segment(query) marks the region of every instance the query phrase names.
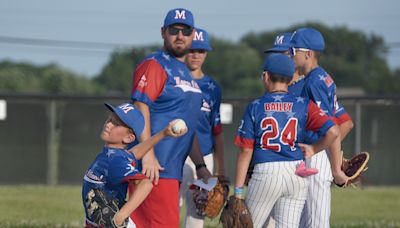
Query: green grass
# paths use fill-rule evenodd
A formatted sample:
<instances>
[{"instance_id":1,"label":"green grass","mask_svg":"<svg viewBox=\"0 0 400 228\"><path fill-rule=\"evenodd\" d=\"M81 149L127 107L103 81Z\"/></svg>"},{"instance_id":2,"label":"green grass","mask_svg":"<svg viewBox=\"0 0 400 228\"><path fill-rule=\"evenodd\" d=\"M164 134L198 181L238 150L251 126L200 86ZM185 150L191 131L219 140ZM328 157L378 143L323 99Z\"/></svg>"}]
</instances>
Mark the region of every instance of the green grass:
<instances>
[{"instance_id":1,"label":"green grass","mask_svg":"<svg viewBox=\"0 0 400 228\"><path fill-rule=\"evenodd\" d=\"M81 189L80 186L61 186L57 187L37 186L0 186L0 227L38 227L83 227L83 212L80 194ZM353 188L341 189L333 188L332 209L332 227L400 227L400 187L370 187L363 189L351 189ZM218 218L211 220L206 219L206 227L221 227L218 222Z\"/></svg>"}]
</instances>

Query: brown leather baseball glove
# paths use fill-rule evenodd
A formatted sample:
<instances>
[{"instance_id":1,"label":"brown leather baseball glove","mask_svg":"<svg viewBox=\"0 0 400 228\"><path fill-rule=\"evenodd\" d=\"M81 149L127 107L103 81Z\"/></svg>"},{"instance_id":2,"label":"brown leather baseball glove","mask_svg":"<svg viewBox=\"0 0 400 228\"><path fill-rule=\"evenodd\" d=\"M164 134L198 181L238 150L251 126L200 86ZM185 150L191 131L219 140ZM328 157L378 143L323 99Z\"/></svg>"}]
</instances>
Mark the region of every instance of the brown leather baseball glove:
<instances>
[{"instance_id":1,"label":"brown leather baseball glove","mask_svg":"<svg viewBox=\"0 0 400 228\"><path fill-rule=\"evenodd\" d=\"M253 223L252 221L250 212L243 199L236 198L233 194L229 199L226 205L221 214L220 221L222 224L224 228L251 228L253 227Z\"/></svg>"},{"instance_id":2,"label":"brown leather baseball glove","mask_svg":"<svg viewBox=\"0 0 400 228\"><path fill-rule=\"evenodd\" d=\"M219 176L217 184L210 192L197 186L190 187L193 189L193 199L196 207L196 211L198 215L202 216L206 216L210 218L214 218L218 216L224 205L227 199L229 192L229 182L226 178L224 181L220 181L220 177Z\"/></svg>"},{"instance_id":3,"label":"brown leather baseball glove","mask_svg":"<svg viewBox=\"0 0 400 228\"><path fill-rule=\"evenodd\" d=\"M362 152L349 159L343 158L342 165L342 169L344 172L349 178L349 179L345 185L349 185L355 182L357 182L360 177L368 168L368 162L370 157L368 152Z\"/></svg>"}]
</instances>

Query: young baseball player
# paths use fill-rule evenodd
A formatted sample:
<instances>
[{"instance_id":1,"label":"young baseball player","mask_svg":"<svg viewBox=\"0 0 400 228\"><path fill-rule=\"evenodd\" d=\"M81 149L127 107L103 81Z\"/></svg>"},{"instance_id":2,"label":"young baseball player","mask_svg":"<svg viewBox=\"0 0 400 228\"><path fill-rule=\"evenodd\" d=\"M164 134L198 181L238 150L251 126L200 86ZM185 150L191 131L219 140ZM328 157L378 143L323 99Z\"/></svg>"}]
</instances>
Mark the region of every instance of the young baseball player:
<instances>
[{"instance_id":1,"label":"young baseball player","mask_svg":"<svg viewBox=\"0 0 400 228\"><path fill-rule=\"evenodd\" d=\"M170 122L169 125L149 139L137 145L128 151L126 149L128 144L132 143L142 132L144 127L144 118L140 111L132 104L127 103L114 107L109 104L105 104L112 112L105 123L101 134L101 138L105 143L103 150L89 167L84 177L82 192L82 198L86 216L86 227L100 227L88 218L88 209L85 203L88 197L88 193L93 189L102 189L109 197L118 199L120 211L114 215L114 223L119 226L128 218L131 212L135 210L152 190L153 185L149 179L138 171L137 166L139 160L159 141L167 136L178 137L186 133L185 129L179 132L175 132L171 129L175 121ZM135 191L129 197L128 201L125 200L127 193L128 186L134 186ZM131 225L134 222L130 221Z\"/></svg>"},{"instance_id":2,"label":"young baseball player","mask_svg":"<svg viewBox=\"0 0 400 228\"><path fill-rule=\"evenodd\" d=\"M352 122L350 118L337 103L336 92L336 86L333 80L327 72L318 65L318 59L325 47L325 43L322 34L314 28L301 28L296 31L292 37L291 42L293 59L300 74L305 75L304 84L301 92L303 96L307 97L312 100L323 110L325 114L331 117L335 122L341 126L341 133L347 134L352 127ZM333 179L336 184L341 184L346 183L347 178L341 170L341 154L331 152L337 148L329 148L330 153L321 152L307 160L307 166L315 167L319 169L319 173L310 177L310 186L308 191L308 195L301 220L301 227L329 227L331 197L330 186ZM311 142L317 140L319 137L309 137ZM340 142L332 145L340 148ZM345 135L341 135L342 140Z\"/></svg>"},{"instance_id":3,"label":"young baseball player","mask_svg":"<svg viewBox=\"0 0 400 228\"><path fill-rule=\"evenodd\" d=\"M263 82L267 91L263 96L249 104L242 119L234 142L240 149L237 159L235 186L235 196L241 198L243 193L243 185L250 162L255 165L252 177L249 182L247 195L245 200L251 213L254 227L262 227L269 219L272 213L275 219L277 227L298 227L302 210L306 199L308 183L307 178L303 178L295 174L296 168L305 157L309 157L333 143L339 135L338 127L320 110L316 104L307 98L297 97L288 92L288 85L291 80L295 70L294 62L287 55L279 54L273 54L266 57L264 65ZM313 130L323 137L314 145L306 145L298 142L303 142L306 130Z\"/></svg>"},{"instance_id":4,"label":"young baseball player","mask_svg":"<svg viewBox=\"0 0 400 228\"><path fill-rule=\"evenodd\" d=\"M203 156L199 150L190 150L197 140L196 129L202 105L202 94L201 90L184 62L185 56L188 52L195 34L193 13L186 9L178 8L169 11L165 18L161 33L164 43L163 49L147 56L137 67L133 76L133 86L131 98L134 103L144 115L145 127L141 136L141 140L145 140L165 126L170 119L183 119L188 127L188 133L181 137L176 139L167 138L162 140L147 154L143 158L143 173L156 183L146 200L130 215L138 227L179 227L179 185L182 178L183 166L188 154L197 167L196 172L198 177L206 180L212 175L205 166Z\"/></svg>"},{"instance_id":5,"label":"young baseball player","mask_svg":"<svg viewBox=\"0 0 400 228\"><path fill-rule=\"evenodd\" d=\"M208 52L212 50L209 41L208 33L204 29L196 28L195 35L189 52L185 58L186 64L190 70L193 77L196 81L203 93L203 99L199 121L196 131L201 151L204 157L205 165L212 174L214 170L214 157L216 162L217 174L222 176L225 174L224 165L223 135L220 117L221 90L217 82L203 72L202 67ZM195 205L193 201L193 196L192 191L188 191L189 187L197 177L195 166L191 159L187 157L183 170L183 178L180 189L181 197L184 198L186 203L183 227L188 227L192 228L203 227L204 221L204 217L197 215Z\"/></svg>"}]
</instances>

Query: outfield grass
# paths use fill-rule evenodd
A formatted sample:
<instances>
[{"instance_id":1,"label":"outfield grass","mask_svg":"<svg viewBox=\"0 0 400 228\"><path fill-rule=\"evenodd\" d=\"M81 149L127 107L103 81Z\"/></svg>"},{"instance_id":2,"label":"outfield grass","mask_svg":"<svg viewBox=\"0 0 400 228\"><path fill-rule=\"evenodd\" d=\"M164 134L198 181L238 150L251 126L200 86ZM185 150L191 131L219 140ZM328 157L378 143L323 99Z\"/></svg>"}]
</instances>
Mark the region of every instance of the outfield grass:
<instances>
[{"instance_id":1,"label":"outfield grass","mask_svg":"<svg viewBox=\"0 0 400 228\"><path fill-rule=\"evenodd\" d=\"M83 212L80 194L81 189L80 186L61 186L57 187L35 186L0 186L0 227L62 227L83 227ZM400 227L400 187L370 187L363 189L354 189L350 188L344 189L333 188L332 211L332 227ZM218 218L211 221L207 219L206 223L206 227L221 227L218 223Z\"/></svg>"}]
</instances>

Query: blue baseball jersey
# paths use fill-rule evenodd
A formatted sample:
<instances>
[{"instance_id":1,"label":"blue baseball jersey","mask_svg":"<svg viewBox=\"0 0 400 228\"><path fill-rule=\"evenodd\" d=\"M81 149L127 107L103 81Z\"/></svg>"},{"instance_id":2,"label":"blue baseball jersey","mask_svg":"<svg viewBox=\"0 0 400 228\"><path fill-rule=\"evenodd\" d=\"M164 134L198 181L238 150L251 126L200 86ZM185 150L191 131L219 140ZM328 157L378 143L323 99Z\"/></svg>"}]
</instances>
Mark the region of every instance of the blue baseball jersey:
<instances>
[{"instance_id":1,"label":"blue baseball jersey","mask_svg":"<svg viewBox=\"0 0 400 228\"><path fill-rule=\"evenodd\" d=\"M325 135L329 128L335 124L318 108L316 104L307 98L297 97L289 93L265 93L264 96L254 101L248 105L235 138L235 146L253 149L252 165L260 163L282 161L289 161L302 160L304 156L300 148L298 147L297 142L304 142L306 129L316 132L321 136Z\"/></svg>"},{"instance_id":2,"label":"blue baseball jersey","mask_svg":"<svg viewBox=\"0 0 400 228\"><path fill-rule=\"evenodd\" d=\"M336 86L333 82L333 79L321 68L319 67L309 73L307 77L312 75L312 80L300 76L299 79L288 87L290 93L294 94L296 96L302 96L309 97L310 94L312 95L310 98L320 106L322 104L321 100L329 103L330 100L334 100L334 106L335 110L332 112L330 112L334 114L335 123L339 125L351 119L351 118L346 111L342 105L338 103L336 96ZM328 94L335 94L331 99L327 98L321 91L314 92L319 89L310 89L311 86L325 87L332 83L333 84L331 89L327 88L323 89L322 91L328 91ZM316 143L319 139L318 135L313 132L307 132L308 136L306 138L305 143L310 144ZM307 84L308 91L304 91L306 81L313 84ZM319 81L315 79L317 74ZM324 105L327 107L331 107L331 105ZM318 97L318 100L314 100L314 98Z\"/></svg>"},{"instance_id":3,"label":"blue baseball jersey","mask_svg":"<svg viewBox=\"0 0 400 228\"><path fill-rule=\"evenodd\" d=\"M308 73L308 74L305 78L304 87L302 91L302 96L307 97L314 101L328 116L333 117L335 116L337 104L336 87L335 83L331 77L324 69L320 67L316 67Z\"/></svg>"},{"instance_id":4,"label":"blue baseball jersey","mask_svg":"<svg viewBox=\"0 0 400 228\"><path fill-rule=\"evenodd\" d=\"M201 151L203 155L207 155L213 152L214 144L214 136L220 134L222 131L222 127L220 117L221 91L219 85L209 76L205 75L202 79L196 79L196 80L203 94L203 98L200 116L198 126L196 131L199 141Z\"/></svg>"},{"instance_id":5,"label":"blue baseball jersey","mask_svg":"<svg viewBox=\"0 0 400 228\"><path fill-rule=\"evenodd\" d=\"M161 166L166 169L160 173L160 178L168 178L181 180L183 165L190 151L198 121L200 111L202 104L202 93L196 81L193 79L189 70L184 63L176 59L175 57L164 51L159 51L146 58L137 68L134 73L133 86L131 97L132 101L139 101L148 105L150 111L151 129L152 136L166 127L173 119L184 119L188 128L188 132L184 135L178 138L166 137L153 147L157 158Z\"/></svg>"},{"instance_id":6,"label":"blue baseball jersey","mask_svg":"<svg viewBox=\"0 0 400 228\"><path fill-rule=\"evenodd\" d=\"M126 199L128 185L130 180L139 180L147 177L141 174L137 168L138 162L135 157L124 149L104 147L102 151L90 166L86 172L83 179L82 194L83 205L84 205L86 217L88 218L85 203L88 192L92 189L102 189L110 197L118 199L120 209L125 202L125 197Z\"/></svg>"}]
</instances>

